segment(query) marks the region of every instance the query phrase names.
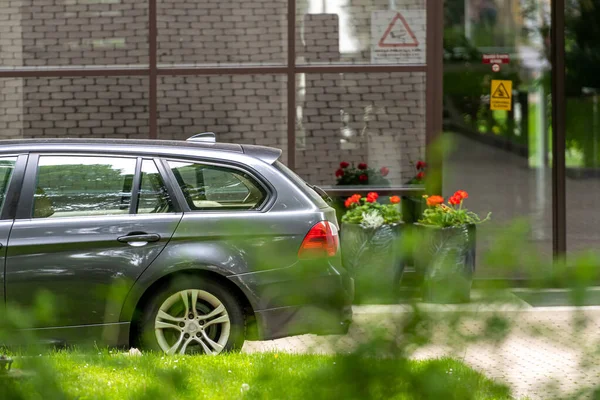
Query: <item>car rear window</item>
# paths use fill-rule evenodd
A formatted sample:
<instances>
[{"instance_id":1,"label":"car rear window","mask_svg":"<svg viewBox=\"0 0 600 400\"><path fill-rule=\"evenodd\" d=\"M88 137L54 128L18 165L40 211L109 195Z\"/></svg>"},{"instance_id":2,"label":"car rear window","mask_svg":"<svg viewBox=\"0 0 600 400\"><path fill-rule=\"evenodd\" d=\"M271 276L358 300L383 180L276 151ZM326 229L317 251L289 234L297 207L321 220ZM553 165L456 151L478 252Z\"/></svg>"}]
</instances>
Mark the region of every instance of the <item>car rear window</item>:
<instances>
[{"instance_id":1,"label":"car rear window","mask_svg":"<svg viewBox=\"0 0 600 400\"><path fill-rule=\"evenodd\" d=\"M320 208L325 208L329 207L328 203L314 190L310 187L308 183L306 182L284 164L279 161L277 161L273 164L277 170L278 170L289 179L303 192Z\"/></svg>"}]
</instances>

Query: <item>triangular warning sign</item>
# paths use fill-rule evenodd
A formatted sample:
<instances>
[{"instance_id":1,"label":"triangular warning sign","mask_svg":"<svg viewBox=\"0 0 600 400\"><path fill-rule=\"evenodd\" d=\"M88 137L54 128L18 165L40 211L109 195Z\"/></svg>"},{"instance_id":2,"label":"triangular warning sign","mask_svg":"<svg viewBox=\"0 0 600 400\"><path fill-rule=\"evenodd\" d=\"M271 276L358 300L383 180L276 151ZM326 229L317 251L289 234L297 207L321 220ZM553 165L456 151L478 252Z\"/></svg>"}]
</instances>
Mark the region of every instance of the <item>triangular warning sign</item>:
<instances>
[{"instance_id":1,"label":"triangular warning sign","mask_svg":"<svg viewBox=\"0 0 600 400\"><path fill-rule=\"evenodd\" d=\"M505 99L509 99L511 98L503 83L502 84L501 82L492 95L492 98Z\"/></svg>"},{"instance_id":2,"label":"triangular warning sign","mask_svg":"<svg viewBox=\"0 0 600 400\"><path fill-rule=\"evenodd\" d=\"M411 47L418 47L419 43L415 35L409 26L406 20L401 13L397 13L395 17L392 20L379 42L377 46L384 48Z\"/></svg>"}]
</instances>

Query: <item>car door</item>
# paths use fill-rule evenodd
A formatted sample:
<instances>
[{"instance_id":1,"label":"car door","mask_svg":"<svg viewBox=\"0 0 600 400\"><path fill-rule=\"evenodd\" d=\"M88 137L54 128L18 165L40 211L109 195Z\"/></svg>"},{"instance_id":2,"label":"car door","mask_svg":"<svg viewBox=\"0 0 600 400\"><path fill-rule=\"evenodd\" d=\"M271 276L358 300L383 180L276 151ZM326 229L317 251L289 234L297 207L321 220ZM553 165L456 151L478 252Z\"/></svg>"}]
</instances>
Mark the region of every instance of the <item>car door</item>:
<instances>
[{"instance_id":1,"label":"car door","mask_svg":"<svg viewBox=\"0 0 600 400\"><path fill-rule=\"evenodd\" d=\"M38 327L83 325L118 322L123 301L134 282L159 254L170 239L183 215L172 194L172 190L164 180L154 160L128 156L57 154L31 154L29 158L17 214L9 239L6 260L6 303L29 307L40 301L53 304L53 317L36 323Z\"/></svg>"},{"instance_id":2,"label":"car door","mask_svg":"<svg viewBox=\"0 0 600 400\"><path fill-rule=\"evenodd\" d=\"M0 297L4 303L5 273L5 259L10 231L14 222L14 217L15 207L17 203L27 159L27 155L9 155L5 156L0 156L0 261L1 265L0 274Z\"/></svg>"}]
</instances>

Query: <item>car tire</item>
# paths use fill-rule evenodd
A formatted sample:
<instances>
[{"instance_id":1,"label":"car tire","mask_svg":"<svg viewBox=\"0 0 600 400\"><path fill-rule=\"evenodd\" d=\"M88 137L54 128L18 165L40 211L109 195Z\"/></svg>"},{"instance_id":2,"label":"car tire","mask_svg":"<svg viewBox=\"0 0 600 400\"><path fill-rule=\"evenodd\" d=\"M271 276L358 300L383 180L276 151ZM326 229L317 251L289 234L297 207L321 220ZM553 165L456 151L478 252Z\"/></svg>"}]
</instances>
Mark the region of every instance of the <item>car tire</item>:
<instances>
[{"instance_id":1,"label":"car tire","mask_svg":"<svg viewBox=\"0 0 600 400\"><path fill-rule=\"evenodd\" d=\"M184 279L171 282L154 293L144 306L139 321L137 343L142 349L164 352L168 354L215 354L240 350L245 340L246 332L246 320L243 308L234 294L222 284L199 276L185 276ZM194 313L193 305L197 311Z\"/></svg>"}]
</instances>

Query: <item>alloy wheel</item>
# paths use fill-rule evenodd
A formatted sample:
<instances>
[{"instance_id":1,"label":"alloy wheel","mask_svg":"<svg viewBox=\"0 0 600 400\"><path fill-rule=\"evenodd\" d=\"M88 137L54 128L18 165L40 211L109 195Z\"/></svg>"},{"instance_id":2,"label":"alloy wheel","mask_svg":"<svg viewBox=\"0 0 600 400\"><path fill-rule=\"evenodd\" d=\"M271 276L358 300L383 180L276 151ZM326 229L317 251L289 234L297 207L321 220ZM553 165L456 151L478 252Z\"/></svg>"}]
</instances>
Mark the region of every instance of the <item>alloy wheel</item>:
<instances>
[{"instance_id":1,"label":"alloy wheel","mask_svg":"<svg viewBox=\"0 0 600 400\"><path fill-rule=\"evenodd\" d=\"M161 349L169 355L178 354L188 354L203 353L211 355L216 355L223 351L230 336L231 326L230 318L224 305L217 297L205 291L191 289L177 292L165 300L160 307L155 318L154 328L157 341Z\"/></svg>"}]
</instances>

